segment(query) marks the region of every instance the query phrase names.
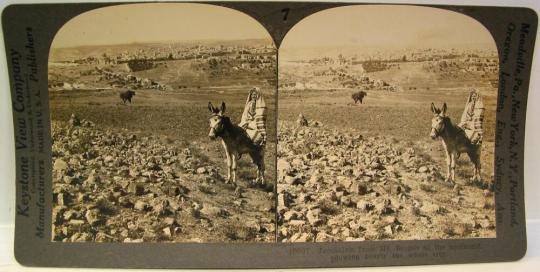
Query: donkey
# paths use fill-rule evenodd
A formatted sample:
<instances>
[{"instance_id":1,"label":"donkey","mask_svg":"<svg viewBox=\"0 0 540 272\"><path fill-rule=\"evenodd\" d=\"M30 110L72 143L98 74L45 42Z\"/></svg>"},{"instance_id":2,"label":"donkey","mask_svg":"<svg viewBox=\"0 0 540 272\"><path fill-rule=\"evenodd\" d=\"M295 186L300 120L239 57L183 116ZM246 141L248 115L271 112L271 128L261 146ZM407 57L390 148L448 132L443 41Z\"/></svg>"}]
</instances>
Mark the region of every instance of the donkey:
<instances>
[{"instance_id":1,"label":"donkey","mask_svg":"<svg viewBox=\"0 0 540 272\"><path fill-rule=\"evenodd\" d=\"M481 148L481 144L474 144L467 138L464 130L458 126L454 125L446 114L447 108L446 102L443 104L442 109L437 109L433 103L431 105L431 110L434 114L432 122L430 135L432 139L442 138L442 143L445 149L447 165L447 175L445 181L447 182L454 183L455 179L455 169L456 159L458 159L462 153L467 153L471 161L474 165L474 174L472 180L477 182L481 182L481 161L480 163Z\"/></svg>"},{"instance_id":2,"label":"donkey","mask_svg":"<svg viewBox=\"0 0 540 272\"><path fill-rule=\"evenodd\" d=\"M211 102L208 103L208 108L212 115L209 120L210 126L210 131L208 136L211 140L215 140L216 138L220 137L226 154L228 170L227 180L226 183L231 183L236 187L236 178L237 160L241 158L242 155L248 153L257 167L257 175L256 182L260 182L263 186L265 184L264 177L265 166L264 163L264 146L254 144L245 130L241 127L232 123L229 117L223 115L226 107L223 101L219 109L213 106Z\"/></svg>"}]
</instances>

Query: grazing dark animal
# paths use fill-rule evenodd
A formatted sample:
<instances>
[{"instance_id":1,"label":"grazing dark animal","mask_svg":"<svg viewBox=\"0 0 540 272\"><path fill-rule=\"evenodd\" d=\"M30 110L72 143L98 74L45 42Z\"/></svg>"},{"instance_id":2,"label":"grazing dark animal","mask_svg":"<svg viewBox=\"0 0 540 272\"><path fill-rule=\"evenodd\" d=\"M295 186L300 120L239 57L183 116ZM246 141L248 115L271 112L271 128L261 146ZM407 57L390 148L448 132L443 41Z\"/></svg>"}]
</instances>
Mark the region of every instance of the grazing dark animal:
<instances>
[{"instance_id":1,"label":"grazing dark animal","mask_svg":"<svg viewBox=\"0 0 540 272\"><path fill-rule=\"evenodd\" d=\"M441 138L446 153L447 163L447 175L445 181L453 183L455 180L455 171L456 159L459 158L462 153L467 153L471 161L474 165L474 174L472 180L474 181L481 182L481 164L480 160L481 152L481 144L473 144L467 137L464 130L458 126L454 125L446 114L447 107L446 103L443 104L442 109L437 109L433 103L431 105L431 109L434 115L432 122L430 135L432 139Z\"/></svg>"},{"instance_id":2,"label":"grazing dark animal","mask_svg":"<svg viewBox=\"0 0 540 272\"><path fill-rule=\"evenodd\" d=\"M352 94L352 100L353 98L355 105L358 101L362 104L363 104L363 100L366 95L367 97L367 93L363 91L360 91Z\"/></svg>"},{"instance_id":3,"label":"grazing dark animal","mask_svg":"<svg viewBox=\"0 0 540 272\"><path fill-rule=\"evenodd\" d=\"M131 90L127 90L120 93L120 97L125 105L126 101L129 101L129 103L133 102L131 101L134 95L135 97L135 92Z\"/></svg>"},{"instance_id":4,"label":"grazing dark animal","mask_svg":"<svg viewBox=\"0 0 540 272\"><path fill-rule=\"evenodd\" d=\"M224 149L226 154L228 170L227 183L231 183L236 187L236 176L237 160L244 154L248 153L257 167L257 175L256 182L260 182L264 186L264 173L265 169L264 160L264 146L254 144L245 130L241 127L232 123L229 117L223 115L226 107L223 101L220 108L215 108L209 101L208 108L212 115L209 120L210 130L208 135L210 139L221 138Z\"/></svg>"}]
</instances>

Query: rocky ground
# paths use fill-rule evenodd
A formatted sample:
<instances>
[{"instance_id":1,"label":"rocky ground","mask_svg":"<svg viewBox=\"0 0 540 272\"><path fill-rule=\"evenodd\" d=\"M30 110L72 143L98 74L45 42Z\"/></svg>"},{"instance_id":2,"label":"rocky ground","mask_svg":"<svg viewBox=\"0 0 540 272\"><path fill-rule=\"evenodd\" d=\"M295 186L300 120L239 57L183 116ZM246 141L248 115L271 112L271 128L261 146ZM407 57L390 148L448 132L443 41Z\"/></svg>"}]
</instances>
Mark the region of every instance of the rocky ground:
<instances>
[{"instance_id":1,"label":"rocky ground","mask_svg":"<svg viewBox=\"0 0 540 272\"><path fill-rule=\"evenodd\" d=\"M435 161L429 152L444 152L437 141L438 150L430 150L421 140L412 145L390 137L364 137L355 129L338 129L326 127L319 122L310 121L308 127L281 120L278 129L278 207L278 240L282 242L389 240L441 239L477 237L495 237L495 227L494 198L492 192L477 184L471 184L462 172L456 170L458 182L454 185L443 182L444 161ZM457 168L472 168L463 155Z\"/></svg>"},{"instance_id":2,"label":"rocky ground","mask_svg":"<svg viewBox=\"0 0 540 272\"><path fill-rule=\"evenodd\" d=\"M155 242L160 241L185 242L275 242L275 213L272 186L265 188L253 188L242 182L237 189L223 183L224 170L214 165L221 165L202 157L200 147L179 148L180 144L162 137L145 137L125 131L113 131L100 128L91 122L73 116L68 122L52 121L53 147L53 240L68 242L94 241L99 242Z\"/></svg>"}]
</instances>

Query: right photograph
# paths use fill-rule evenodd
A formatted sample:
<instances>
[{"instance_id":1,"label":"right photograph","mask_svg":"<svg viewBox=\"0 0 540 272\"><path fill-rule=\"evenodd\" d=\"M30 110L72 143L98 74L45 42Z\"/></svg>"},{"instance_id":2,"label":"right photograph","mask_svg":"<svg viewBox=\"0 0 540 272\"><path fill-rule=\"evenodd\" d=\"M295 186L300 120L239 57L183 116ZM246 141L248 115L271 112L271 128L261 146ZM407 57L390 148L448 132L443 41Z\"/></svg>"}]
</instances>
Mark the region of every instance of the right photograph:
<instances>
[{"instance_id":1,"label":"right photograph","mask_svg":"<svg viewBox=\"0 0 540 272\"><path fill-rule=\"evenodd\" d=\"M412 240L496 238L495 200L493 191L496 114L499 77L499 61L496 44L487 29L473 18L449 10L426 7L385 5L359 5L328 9L304 18L288 32L279 49L279 104L277 161L278 181L277 190L278 242L317 242L383 240Z\"/></svg>"}]
</instances>

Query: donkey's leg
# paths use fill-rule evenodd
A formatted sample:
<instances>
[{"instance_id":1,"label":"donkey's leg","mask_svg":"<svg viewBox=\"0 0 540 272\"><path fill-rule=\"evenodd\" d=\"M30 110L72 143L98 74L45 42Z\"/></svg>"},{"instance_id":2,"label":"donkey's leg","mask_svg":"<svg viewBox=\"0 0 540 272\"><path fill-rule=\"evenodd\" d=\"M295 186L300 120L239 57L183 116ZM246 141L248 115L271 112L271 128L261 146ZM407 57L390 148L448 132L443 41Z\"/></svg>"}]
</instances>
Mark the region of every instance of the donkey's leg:
<instances>
[{"instance_id":1,"label":"donkey's leg","mask_svg":"<svg viewBox=\"0 0 540 272\"><path fill-rule=\"evenodd\" d=\"M237 158L238 154L234 153L232 155L231 153L232 163L232 167L231 165L232 173L232 183L235 187L236 185L236 176L237 162Z\"/></svg>"},{"instance_id":2,"label":"donkey's leg","mask_svg":"<svg viewBox=\"0 0 540 272\"><path fill-rule=\"evenodd\" d=\"M477 157L476 150L468 150L467 153L469 157L474 169L473 170L473 175L471 179L470 179L472 183L477 182Z\"/></svg>"},{"instance_id":3,"label":"donkey's leg","mask_svg":"<svg viewBox=\"0 0 540 272\"><path fill-rule=\"evenodd\" d=\"M451 177L450 182L454 183L455 181L455 169L456 159L456 155L453 151L450 155L451 161L451 166L450 164L451 172Z\"/></svg>"},{"instance_id":4,"label":"donkey's leg","mask_svg":"<svg viewBox=\"0 0 540 272\"><path fill-rule=\"evenodd\" d=\"M261 178L262 174L261 176L261 171L260 162L258 161L255 162L257 169L256 178L255 183L256 183L260 182Z\"/></svg>"},{"instance_id":5,"label":"donkey's leg","mask_svg":"<svg viewBox=\"0 0 540 272\"><path fill-rule=\"evenodd\" d=\"M230 152L225 142L222 142L223 146L225 150L227 163L227 178L226 183L230 183L231 181L231 174L232 160Z\"/></svg>"},{"instance_id":6,"label":"donkey's leg","mask_svg":"<svg viewBox=\"0 0 540 272\"><path fill-rule=\"evenodd\" d=\"M232 165L232 160L231 156L227 153L227 178L226 183L230 183L232 180L231 181L232 175L231 171Z\"/></svg>"},{"instance_id":7,"label":"donkey's leg","mask_svg":"<svg viewBox=\"0 0 540 272\"><path fill-rule=\"evenodd\" d=\"M481 182L482 182L481 171L481 146L477 146L477 147L475 151L476 158L475 163L474 161L475 167L476 181Z\"/></svg>"},{"instance_id":8,"label":"donkey's leg","mask_svg":"<svg viewBox=\"0 0 540 272\"><path fill-rule=\"evenodd\" d=\"M263 148L260 152L260 158L258 166L258 170L259 174L258 175L260 179L261 184L264 185L265 183L264 175L265 169L264 155L265 153Z\"/></svg>"},{"instance_id":9,"label":"donkey's leg","mask_svg":"<svg viewBox=\"0 0 540 272\"><path fill-rule=\"evenodd\" d=\"M467 152L468 155L472 164L473 164L473 175L471 179L471 183L472 181L473 183L477 181L477 159L476 150L469 149Z\"/></svg>"},{"instance_id":10,"label":"donkey's leg","mask_svg":"<svg viewBox=\"0 0 540 272\"><path fill-rule=\"evenodd\" d=\"M451 156L449 152L445 143L443 141L443 144L445 151L446 156L447 172L445 179L445 182L450 182L451 172Z\"/></svg>"},{"instance_id":11,"label":"donkey's leg","mask_svg":"<svg viewBox=\"0 0 540 272\"><path fill-rule=\"evenodd\" d=\"M255 183L259 183L259 182L264 185L265 184L264 177L265 166L264 161L264 150L261 149L256 151L250 152L250 155L253 161L253 162L257 167L257 175Z\"/></svg>"},{"instance_id":12,"label":"donkey's leg","mask_svg":"<svg viewBox=\"0 0 540 272\"><path fill-rule=\"evenodd\" d=\"M472 182L481 182L480 167L481 167L480 163L480 159L479 148L473 147L472 148L467 151L469 152L467 152L472 163L474 168L473 175L471 179Z\"/></svg>"}]
</instances>

